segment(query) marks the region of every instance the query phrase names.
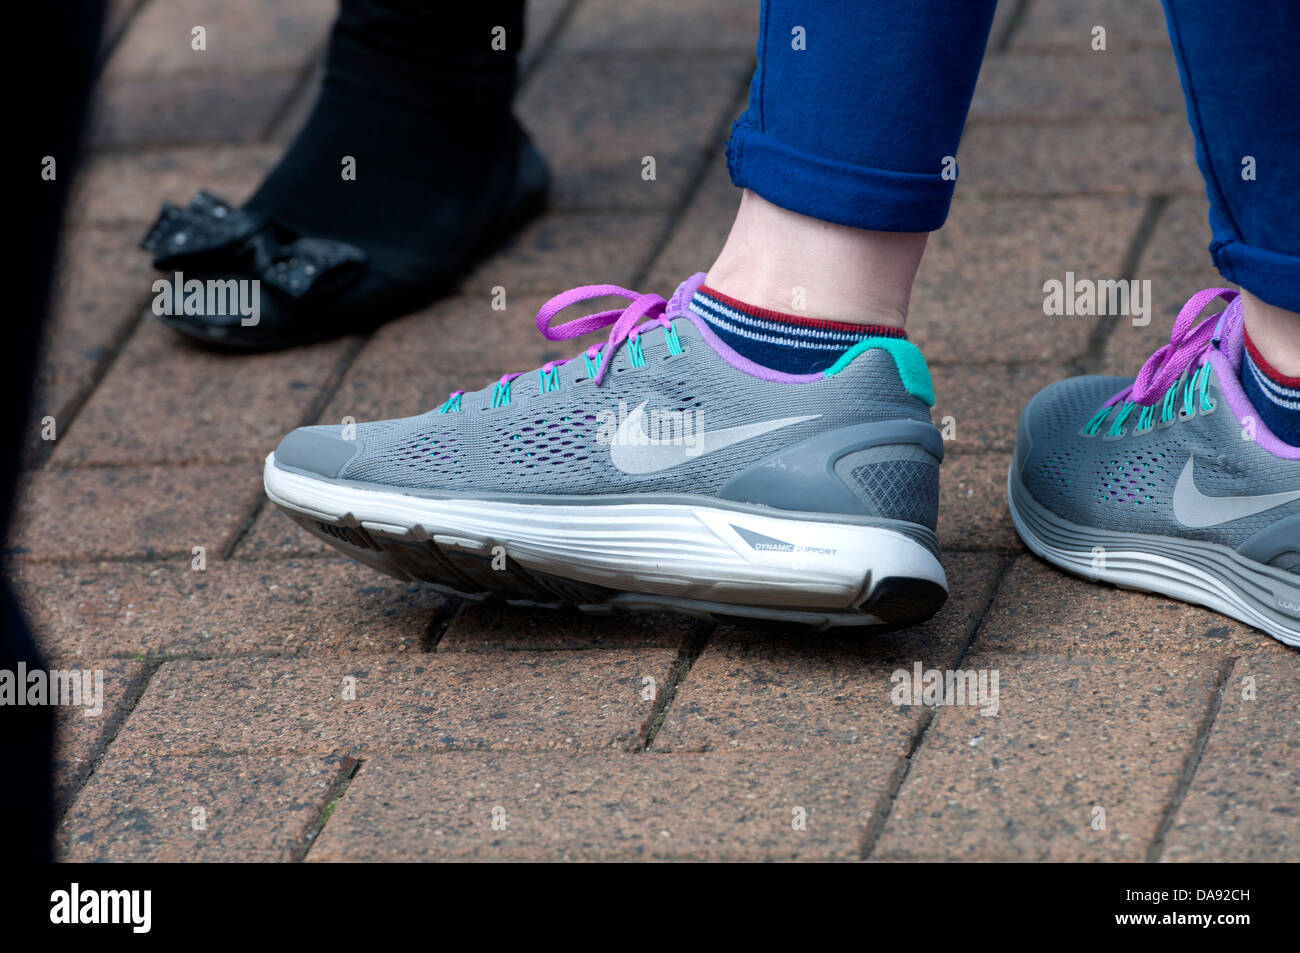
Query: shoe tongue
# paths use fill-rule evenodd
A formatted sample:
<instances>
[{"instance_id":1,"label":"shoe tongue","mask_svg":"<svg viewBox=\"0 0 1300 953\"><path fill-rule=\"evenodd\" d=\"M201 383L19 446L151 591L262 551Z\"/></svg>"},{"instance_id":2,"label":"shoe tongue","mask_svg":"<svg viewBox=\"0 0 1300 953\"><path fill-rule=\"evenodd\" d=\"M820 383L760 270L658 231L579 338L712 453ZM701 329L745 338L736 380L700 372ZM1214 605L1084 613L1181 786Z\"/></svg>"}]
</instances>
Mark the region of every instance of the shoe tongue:
<instances>
[{"instance_id":1,"label":"shoe tongue","mask_svg":"<svg viewBox=\"0 0 1300 953\"><path fill-rule=\"evenodd\" d=\"M1243 352L1243 318L1242 299L1239 295L1231 301L1219 316L1215 332L1215 337L1219 351L1226 357L1234 372L1240 372Z\"/></svg>"},{"instance_id":2,"label":"shoe tongue","mask_svg":"<svg viewBox=\"0 0 1300 953\"><path fill-rule=\"evenodd\" d=\"M670 299L665 312L666 316L670 318L688 311L690 303L695 293L704 282L706 275L703 271L693 275L687 279L679 286Z\"/></svg>"}]
</instances>

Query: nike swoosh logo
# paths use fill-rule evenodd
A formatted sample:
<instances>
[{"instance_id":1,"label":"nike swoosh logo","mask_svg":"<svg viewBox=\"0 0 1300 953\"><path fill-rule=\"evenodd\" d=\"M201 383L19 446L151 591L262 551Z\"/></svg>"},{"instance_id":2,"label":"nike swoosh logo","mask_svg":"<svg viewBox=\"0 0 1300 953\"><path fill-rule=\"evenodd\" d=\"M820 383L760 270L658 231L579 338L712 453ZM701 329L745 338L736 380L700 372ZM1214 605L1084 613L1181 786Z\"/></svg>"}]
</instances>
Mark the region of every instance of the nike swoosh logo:
<instances>
[{"instance_id":1,"label":"nike swoosh logo","mask_svg":"<svg viewBox=\"0 0 1300 953\"><path fill-rule=\"evenodd\" d=\"M654 473L669 469L705 455L776 430L820 417L821 415L798 416L758 422L707 432L696 432L691 446L686 445L686 441L651 443L642 425L643 413L647 401L643 401L620 423L610 447L611 462L621 472L631 475Z\"/></svg>"},{"instance_id":2,"label":"nike swoosh logo","mask_svg":"<svg viewBox=\"0 0 1300 953\"><path fill-rule=\"evenodd\" d=\"M1206 528L1251 516L1300 499L1300 491L1292 491L1256 496L1207 496L1197 488L1194 478L1194 456L1189 456L1175 487L1172 501L1174 516L1181 524L1190 528Z\"/></svg>"}]
</instances>

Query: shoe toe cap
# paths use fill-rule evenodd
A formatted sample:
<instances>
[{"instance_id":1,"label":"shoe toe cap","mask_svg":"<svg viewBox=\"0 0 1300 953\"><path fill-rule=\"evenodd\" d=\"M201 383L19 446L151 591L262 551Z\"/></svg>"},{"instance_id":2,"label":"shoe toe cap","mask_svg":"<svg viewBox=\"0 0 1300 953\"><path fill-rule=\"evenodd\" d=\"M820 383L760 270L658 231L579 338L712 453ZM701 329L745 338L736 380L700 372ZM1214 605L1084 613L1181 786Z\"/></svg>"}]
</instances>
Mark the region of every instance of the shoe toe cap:
<instances>
[{"instance_id":1,"label":"shoe toe cap","mask_svg":"<svg viewBox=\"0 0 1300 953\"><path fill-rule=\"evenodd\" d=\"M275 460L278 466L289 467L331 479L336 479L349 462L363 450L362 443L357 439L344 436L344 426L314 426L300 428L287 435L275 450Z\"/></svg>"},{"instance_id":2,"label":"shoe toe cap","mask_svg":"<svg viewBox=\"0 0 1300 953\"><path fill-rule=\"evenodd\" d=\"M1074 435L1093 417L1106 401L1132 382L1131 378L1104 376L1083 376L1060 380L1039 391L1029 402L1020 416L1018 441L1033 444L1044 442L1057 442L1069 435Z\"/></svg>"},{"instance_id":3,"label":"shoe toe cap","mask_svg":"<svg viewBox=\"0 0 1300 953\"><path fill-rule=\"evenodd\" d=\"M1100 376L1086 376L1065 379L1054 383L1035 394L1019 417L1014 463L1032 492L1040 487L1040 476L1054 484L1062 473L1082 463L1088 448L1066 446L1087 441L1079 432L1109 398L1131 383L1131 378Z\"/></svg>"}]
</instances>

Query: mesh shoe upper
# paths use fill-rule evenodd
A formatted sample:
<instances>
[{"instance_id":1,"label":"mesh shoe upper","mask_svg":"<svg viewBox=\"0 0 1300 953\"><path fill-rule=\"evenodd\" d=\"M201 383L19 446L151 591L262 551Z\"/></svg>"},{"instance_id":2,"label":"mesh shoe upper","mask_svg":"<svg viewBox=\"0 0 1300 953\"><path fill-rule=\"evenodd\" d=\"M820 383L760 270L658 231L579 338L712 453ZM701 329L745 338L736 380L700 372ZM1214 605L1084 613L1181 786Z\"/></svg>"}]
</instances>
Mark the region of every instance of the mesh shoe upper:
<instances>
[{"instance_id":1,"label":"mesh shoe upper","mask_svg":"<svg viewBox=\"0 0 1300 953\"><path fill-rule=\"evenodd\" d=\"M661 494L715 495L732 479L777 452L830 435L832 475L812 478L836 480L862 505L833 510L902 519L934 526L937 503L937 467L943 451L930 422L928 372L913 345L894 340L879 348L868 342L852 350L829 372L796 378L747 367L684 310L670 310L671 317L597 356L610 361L601 380L594 380L591 356L547 367L471 392L460 393L440 409L409 418L352 425L300 428L276 449L277 464L306 470L330 478L404 490L476 494L572 495ZM861 440L836 451L833 439L847 428L880 422L923 428L934 439L928 451L908 444L908 437L884 448ZM680 450L648 451L649 466L628 462L638 454L615 444L673 443ZM689 299L690 280L673 300Z\"/></svg>"},{"instance_id":2,"label":"mesh shoe upper","mask_svg":"<svg viewBox=\"0 0 1300 953\"><path fill-rule=\"evenodd\" d=\"M1116 531L1191 538L1237 547L1255 533L1300 512L1300 500L1211 526L1189 527L1178 520L1172 501L1189 457L1194 457L1192 477L1197 492L1211 497L1258 496L1300 490L1300 462L1278 458L1243 435L1243 427L1221 396L1217 374L1211 371L1206 391L1213 410L1207 412L1198 405L1194 418L1178 418L1140 433L1136 413L1127 420L1121 436L1111 436L1106 425L1089 437L1084 428L1107 399L1131 383L1131 379L1094 376L1067 379L1047 387L1032 399L1020 419L1016 464L1027 489L1037 501L1062 518L1078 525Z\"/></svg>"}]
</instances>

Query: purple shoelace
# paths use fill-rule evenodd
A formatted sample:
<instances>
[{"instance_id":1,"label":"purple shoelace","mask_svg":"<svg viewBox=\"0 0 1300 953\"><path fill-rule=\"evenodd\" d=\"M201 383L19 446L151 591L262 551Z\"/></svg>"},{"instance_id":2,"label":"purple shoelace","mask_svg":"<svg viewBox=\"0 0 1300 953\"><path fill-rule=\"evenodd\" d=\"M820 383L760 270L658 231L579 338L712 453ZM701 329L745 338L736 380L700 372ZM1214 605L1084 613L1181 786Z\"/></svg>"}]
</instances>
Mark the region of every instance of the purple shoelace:
<instances>
[{"instance_id":1,"label":"purple shoelace","mask_svg":"<svg viewBox=\"0 0 1300 953\"><path fill-rule=\"evenodd\" d=\"M1143 406L1153 406L1180 378L1185 371L1202 363L1213 342L1220 315L1216 313L1195 324L1196 317L1214 300L1220 298L1229 303L1238 296L1238 292L1222 288L1211 288L1199 292L1191 297L1180 311L1171 331L1170 342L1153 353L1142 366L1133 384L1109 399L1104 406L1109 407L1127 401Z\"/></svg>"},{"instance_id":2,"label":"purple shoelace","mask_svg":"<svg viewBox=\"0 0 1300 953\"><path fill-rule=\"evenodd\" d=\"M607 342L587 348L586 357L592 361L601 358L592 382L599 386L615 351L626 339L635 344L641 333L655 326L671 327L671 322L665 315L668 301L656 293L643 294L612 284L578 286L553 297L539 309L536 321L538 330L546 340L556 341L573 339L607 327L611 328ZM609 296L624 298L630 302L627 307L599 312L574 319L554 327L550 323L560 312L577 303ZM568 363L570 358L546 362L540 370L548 375L555 367ZM521 376L523 372L503 374L498 383L503 386ZM453 400L464 391L453 391L449 399Z\"/></svg>"}]
</instances>

